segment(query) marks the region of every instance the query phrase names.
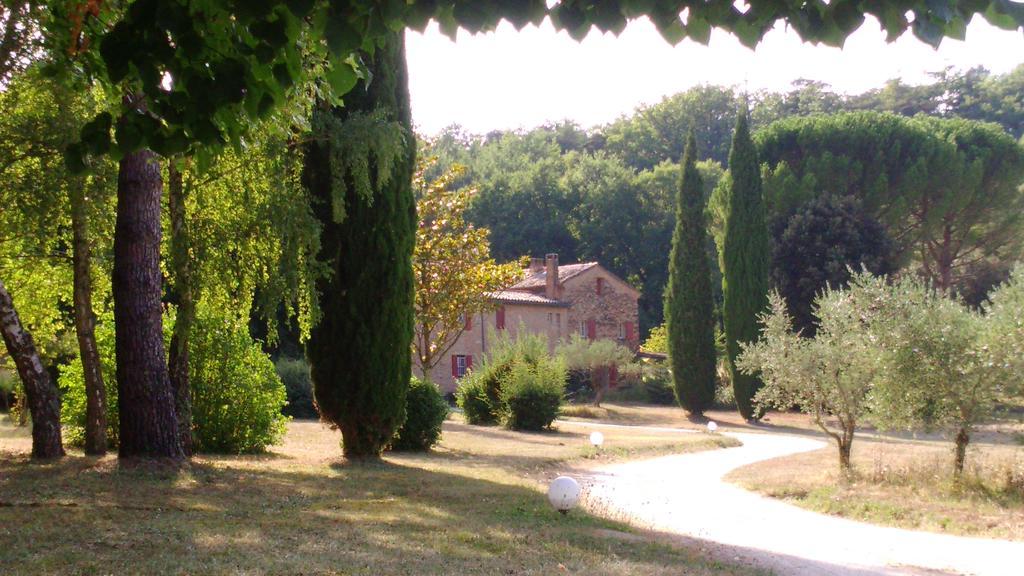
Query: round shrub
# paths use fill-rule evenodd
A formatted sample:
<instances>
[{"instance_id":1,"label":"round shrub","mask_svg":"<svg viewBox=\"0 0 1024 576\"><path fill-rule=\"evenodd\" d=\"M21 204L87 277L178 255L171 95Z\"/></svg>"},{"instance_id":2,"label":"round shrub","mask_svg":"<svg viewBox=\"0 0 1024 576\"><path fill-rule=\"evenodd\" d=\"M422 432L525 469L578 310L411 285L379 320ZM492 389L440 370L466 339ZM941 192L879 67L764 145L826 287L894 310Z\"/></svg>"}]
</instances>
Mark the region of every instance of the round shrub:
<instances>
[{"instance_id":1,"label":"round shrub","mask_svg":"<svg viewBox=\"0 0 1024 576\"><path fill-rule=\"evenodd\" d=\"M502 392L503 381L507 378L515 359L509 355L486 360L480 367L473 370L460 381L456 394L456 400L459 407L463 409L467 422L476 425L489 425L496 424L499 420L503 410Z\"/></svg>"},{"instance_id":2,"label":"round shrub","mask_svg":"<svg viewBox=\"0 0 1024 576\"><path fill-rule=\"evenodd\" d=\"M448 406L436 385L413 377L406 398L406 420L397 432L390 446L390 450L427 451L437 443L440 437L443 423L449 412Z\"/></svg>"},{"instance_id":3,"label":"round shrub","mask_svg":"<svg viewBox=\"0 0 1024 576\"><path fill-rule=\"evenodd\" d=\"M286 402L286 392L271 360L250 337L245 323L200 309L190 339L190 373L192 393L193 431L197 451L225 453L249 453L262 451L279 440L285 432L288 419L281 411Z\"/></svg>"},{"instance_id":4,"label":"round shrub","mask_svg":"<svg viewBox=\"0 0 1024 576\"><path fill-rule=\"evenodd\" d=\"M456 394L457 405L462 409L467 422L474 425L488 425L497 423L497 418L486 393L486 388L482 379L469 375L460 381Z\"/></svg>"},{"instance_id":5,"label":"round shrub","mask_svg":"<svg viewBox=\"0 0 1024 576\"><path fill-rule=\"evenodd\" d=\"M566 371L563 365L557 361L549 360L532 364L525 362L515 363L503 384L502 393L504 408L504 416L503 421L506 427L514 430L537 431L549 428L559 413L564 397Z\"/></svg>"},{"instance_id":6,"label":"round shrub","mask_svg":"<svg viewBox=\"0 0 1024 576\"><path fill-rule=\"evenodd\" d=\"M281 357L275 364L275 369L286 389L287 405L281 410L285 415L297 418L318 418L318 413L314 404L313 389L308 362L302 358L295 358Z\"/></svg>"}]
</instances>

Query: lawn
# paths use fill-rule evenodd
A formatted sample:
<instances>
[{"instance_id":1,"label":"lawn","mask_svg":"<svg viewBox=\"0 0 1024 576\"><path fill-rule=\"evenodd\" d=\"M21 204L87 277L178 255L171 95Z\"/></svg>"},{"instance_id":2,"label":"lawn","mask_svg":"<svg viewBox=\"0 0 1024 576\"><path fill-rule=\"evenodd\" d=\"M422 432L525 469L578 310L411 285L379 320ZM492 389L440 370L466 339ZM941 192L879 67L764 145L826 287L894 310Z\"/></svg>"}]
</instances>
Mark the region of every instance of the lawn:
<instances>
[{"instance_id":1,"label":"lawn","mask_svg":"<svg viewBox=\"0 0 1024 576\"><path fill-rule=\"evenodd\" d=\"M729 442L721 436L605 430L606 449L599 451L589 445L587 425L564 423L556 433L524 434L448 421L441 446L432 454L390 454L380 463L352 464L340 460L337 433L315 422L293 422L283 444L263 456L197 457L181 471L147 465L123 466L113 457L97 459L74 454L58 463L36 464L27 461L28 438L5 422L0 425L0 560L3 573L342 574L752 574L751 568L725 565L657 534L636 531L626 525L575 511L564 517L549 509L543 491L547 481L555 475L622 458L716 448Z\"/></svg>"},{"instance_id":2,"label":"lawn","mask_svg":"<svg viewBox=\"0 0 1024 576\"><path fill-rule=\"evenodd\" d=\"M991 441L969 449L963 482L956 486L952 478L952 449L949 443L937 441L915 441L866 437L855 440L853 449L854 478L845 481L839 473L834 442L826 449L756 463L734 470L725 479L747 488L816 511L878 524L919 530L1024 541L1024 448L1009 442Z\"/></svg>"}]
</instances>

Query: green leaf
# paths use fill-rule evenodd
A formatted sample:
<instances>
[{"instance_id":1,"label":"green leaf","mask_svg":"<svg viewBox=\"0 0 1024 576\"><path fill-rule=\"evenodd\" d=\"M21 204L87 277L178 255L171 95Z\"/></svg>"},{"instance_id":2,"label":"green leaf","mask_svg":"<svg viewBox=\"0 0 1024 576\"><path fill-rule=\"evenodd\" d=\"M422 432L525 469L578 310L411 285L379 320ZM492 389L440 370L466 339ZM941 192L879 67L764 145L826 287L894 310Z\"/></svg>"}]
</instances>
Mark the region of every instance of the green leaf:
<instances>
[{"instance_id":1,"label":"green leaf","mask_svg":"<svg viewBox=\"0 0 1024 576\"><path fill-rule=\"evenodd\" d=\"M336 60L331 67L326 73L325 77L333 92L334 96L340 98L350 91L355 86L359 79L359 75L347 61L340 61Z\"/></svg>"},{"instance_id":2,"label":"green leaf","mask_svg":"<svg viewBox=\"0 0 1024 576\"><path fill-rule=\"evenodd\" d=\"M341 14L330 14L327 19L324 32L330 52L336 58L343 58L361 46L362 35Z\"/></svg>"},{"instance_id":3,"label":"green leaf","mask_svg":"<svg viewBox=\"0 0 1024 576\"><path fill-rule=\"evenodd\" d=\"M707 45L710 37L711 27L708 21L703 18L691 14L686 25L686 32L691 39L704 45Z\"/></svg>"}]
</instances>

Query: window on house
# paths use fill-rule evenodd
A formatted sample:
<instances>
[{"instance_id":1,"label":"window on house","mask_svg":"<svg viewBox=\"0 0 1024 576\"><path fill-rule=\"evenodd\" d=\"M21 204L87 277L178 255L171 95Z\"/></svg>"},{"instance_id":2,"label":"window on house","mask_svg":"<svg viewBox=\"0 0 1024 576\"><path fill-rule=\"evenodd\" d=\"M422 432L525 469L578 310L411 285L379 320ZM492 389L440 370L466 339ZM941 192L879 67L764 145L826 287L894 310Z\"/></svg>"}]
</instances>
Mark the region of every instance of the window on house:
<instances>
[{"instance_id":1,"label":"window on house","mask_svg":"<svg viewBox=\"0 0 1024 576\"><path fill-rule=\"evenodd\" d=\"M625 340L626 338L626 324L624 323L620 323L618 327L618 339L621 340Z\"/></svg>"},{"instance_id":2,"label":"window on house","mask_svg":"<svg viewBox=\"0 0 1024 576\"><path fill-rule=\"evenodd\" d=\"M588 334L587 331L587 327L585 321L581 320L579 323L579 336L583 338L586 338Z\"/></svg>"},{"instance_id":3,"label":"window on house","mask_svg":"<svg viewBox=\"0 0 1024 576\"><path fill-rule=\"evenodd\" d=\"M497 330L501 330L505 329L505 311L504 307L499 307L496 312L496 317L495 324Z\"/></svg>"},{"instance_id":4,"label":"window on house","mask_svg":"<svg viewBox=\"0 0 1024 576\"><path fill-rule=\"evenodd\" d=\"M561 317L560 313L556 313L556 326L560 331L561 321Z\"/></svg>"},{"instance_id":5,"label":"window on house","mask_svg":"<svg viewBox=\"0 0 1024 576\"><path fill-rule=\"evenodd\" d=\"M451 359L452 361L452 373L453 377L458 378L464 377L467 371L472 368L472 355L452 355Z\"/></svg>"},{"instance_id":6,"label":"window on house","mask_svg":"<svg viewBox=\"0 0 1024 576\"><path fill-rule=\"evenodd\" d=\"M548 313L547 316L547 320L549 325L553 324L553 313Z\"/></svg>"},{"instance_id":7,"label":"window on house","mask_svg":"<svg viewBox=\"0 0 1024 576\"><path fill-rule=\"evenodd\" d=\"M596 294L599 296L603 295L604 287L604 279L600 277L596 279Z\"/></svg>"}]
</instances>

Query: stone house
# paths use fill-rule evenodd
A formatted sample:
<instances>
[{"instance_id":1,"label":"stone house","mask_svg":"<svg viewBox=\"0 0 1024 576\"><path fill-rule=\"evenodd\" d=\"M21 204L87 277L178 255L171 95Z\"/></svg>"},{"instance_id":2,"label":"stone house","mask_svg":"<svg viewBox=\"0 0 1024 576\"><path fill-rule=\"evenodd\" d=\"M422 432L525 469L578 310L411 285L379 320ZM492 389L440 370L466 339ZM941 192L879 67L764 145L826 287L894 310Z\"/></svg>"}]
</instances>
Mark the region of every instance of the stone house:
<instances>
[{"instance_id":1,"label":"stone house","mask_svg":"<svg viewBox=\"0 0 1024 576\"><path fill-rule=\"evenodd\" d=\"M499 331L506 331L513 338L520 329L546 336L552 352L561 341L568 341L574 333L589 339L611 339L636 351L639 345L638 324L638 300L640 293L630 285L595 262L559 265L557 254L548 254L545 259L533 258L529 268L524 271L522 280L508 289L492 295L495 307L466 318L465 330L447 353L450 361L440 361L430 377L445 393L454 392L458 380L488 353L488 338Z\"/></svg>"}]
</instances>

